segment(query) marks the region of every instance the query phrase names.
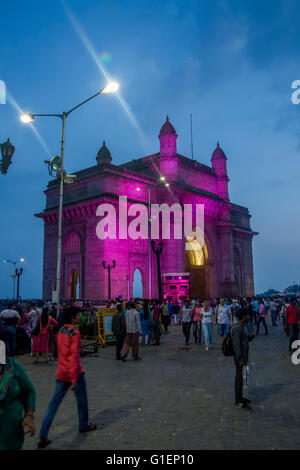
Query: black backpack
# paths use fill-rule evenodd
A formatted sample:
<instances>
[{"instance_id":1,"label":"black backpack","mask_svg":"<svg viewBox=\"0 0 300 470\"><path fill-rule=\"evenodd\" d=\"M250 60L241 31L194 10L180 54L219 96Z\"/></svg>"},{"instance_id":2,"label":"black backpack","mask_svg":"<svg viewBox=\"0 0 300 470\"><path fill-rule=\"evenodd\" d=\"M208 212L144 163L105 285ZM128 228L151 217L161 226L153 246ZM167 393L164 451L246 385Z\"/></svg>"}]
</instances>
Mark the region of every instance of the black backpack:
<instances>
[{"instance_id":1,"label":"black backpack","mask_svg":"<svg viewBox=\"0 0 300 470\"><path fill-rule=\"evenodd\" d=\"M225 337L222 344L222 351L225 356L234 356L234 351L232 339L231 334L231 332L229 332Z\"/></svg>"}]
</instances>

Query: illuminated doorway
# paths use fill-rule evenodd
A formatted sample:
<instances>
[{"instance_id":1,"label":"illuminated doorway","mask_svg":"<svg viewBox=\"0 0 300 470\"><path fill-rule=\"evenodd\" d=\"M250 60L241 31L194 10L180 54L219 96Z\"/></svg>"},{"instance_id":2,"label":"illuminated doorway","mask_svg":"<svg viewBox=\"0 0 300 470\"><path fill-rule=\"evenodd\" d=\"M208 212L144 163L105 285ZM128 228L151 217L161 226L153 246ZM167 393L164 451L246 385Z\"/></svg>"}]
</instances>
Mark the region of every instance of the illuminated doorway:
<instances>
[{"instance_id":1,"label":"illuminated doorway","mask_svg":"<svg viewBox=\"0 0 300 470\"><path fill-rule=\"evenodd\" d=\"M75 268L70 275L69 286L69 290L68 288L69 294L69 299L71 300L75 300L80 298L80 288L79 275L77 270Z\"/></svg>"},{"instance_id":2,"label":"illuminated doorway","mask_svg":"<svg viewBox=\"0 0 300 470\"><path fill-rule=\"evenodd\" d=\"M185 271L190 273L190 293L191 297L196 297L203 298L207 297L208 293L208 288L206 279L208 274L207 269L208 269L207 264L208 257L207 248L205 242L201 245L195 238L187 237L185 245Z\"/></svg>"}]
</instances>

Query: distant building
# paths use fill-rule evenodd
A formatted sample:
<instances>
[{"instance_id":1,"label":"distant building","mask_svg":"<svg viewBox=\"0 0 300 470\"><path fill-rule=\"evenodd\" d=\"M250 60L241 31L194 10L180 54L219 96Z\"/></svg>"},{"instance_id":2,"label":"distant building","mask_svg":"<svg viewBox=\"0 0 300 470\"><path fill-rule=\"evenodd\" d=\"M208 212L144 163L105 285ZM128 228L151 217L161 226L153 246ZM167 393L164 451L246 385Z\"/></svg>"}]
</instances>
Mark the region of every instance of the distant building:
<instances>
[{"instance_id":1,"label":"distant building","mask_svg":"<svg viewBox=\"0 0 300 470\"><path fill-rule=\"evenodd\" d=\"M177 153L177 133L168 118L159 132L160 152L119 165L114 165L110 152L104 142L96 157L96 165L77 172L77 181L64 187L63 226L63 246L61 298L69 299L76 298L95 300L107 298L108 286L108 272L103 268L102 261L110 262L116 259L116 268L111 271L112 298L121 295L123 299L132 296L135 270L140 270L144 297L149 297L148 274L148 241L143 239L131 240L99 240L95 230L100 218L96 215L98 205L105 202L114 204L118 212L118 196L127 196L129 203L148 203L148 185L151 185L151 203L205 204L205 231L203 247L194 242L192 250L186 250L186 240L162 240L161 273L178 273L189 272L191 296L250 295L254 294L252 239L256 233L251 230L249 209L230 202L228 191L227 158L218 143L211 157L211 167ZM43 299L50 299L55 286L56 270L58 200L58 182L54 180L47 185L45 210L36 216L44 220L44 246ZM152 252L151 257L151 298L158 298L156 259ZM159 180L162 174L170 185L167 189Z\"/></svg>"}]
</instances>

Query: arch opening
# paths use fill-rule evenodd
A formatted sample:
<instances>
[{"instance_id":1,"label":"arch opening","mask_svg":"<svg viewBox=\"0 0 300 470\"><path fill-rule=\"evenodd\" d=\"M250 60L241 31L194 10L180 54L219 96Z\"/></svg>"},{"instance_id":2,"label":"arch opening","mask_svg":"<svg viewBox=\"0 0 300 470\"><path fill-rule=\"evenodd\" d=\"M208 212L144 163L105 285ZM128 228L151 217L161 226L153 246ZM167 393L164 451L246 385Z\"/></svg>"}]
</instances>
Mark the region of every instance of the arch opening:
<instances>
[{"instance_id":1,"label":"arch opening","mask_svg":"<svg viewBox=\"0 0 300 470\"><path fill-rule=\"evenodd\" d=\"M78 300L80 297L80 281L78 271L74 268L71 273L70 272L68 287L68 296L69 300Z\"/></svg>"},{"instance_id":2,"label":"arch opening","mask_svg":"<svg viewBox=\"0 0 300 470\"><path fill-rule=\"evenodd\" d=\"M187 236L185 244L185 271L190 273L190 293L191 297L205 298L208 294L207 278L208 274L208 263L207 265L208 255L207 248L205 242L200 243L195 239Z\"/></svg>"},{"instance_id":3,"label":"arch opening","mask_svg":"<svg viewBox=\"0 0 300 470\"><path fill-rule=\"evenodd\" d=\"M133 281L133 297L136 298L143 298L143 290L142 275L140 270L138 269L137 268L134 272Z\"/></svg>"}]
</instances>

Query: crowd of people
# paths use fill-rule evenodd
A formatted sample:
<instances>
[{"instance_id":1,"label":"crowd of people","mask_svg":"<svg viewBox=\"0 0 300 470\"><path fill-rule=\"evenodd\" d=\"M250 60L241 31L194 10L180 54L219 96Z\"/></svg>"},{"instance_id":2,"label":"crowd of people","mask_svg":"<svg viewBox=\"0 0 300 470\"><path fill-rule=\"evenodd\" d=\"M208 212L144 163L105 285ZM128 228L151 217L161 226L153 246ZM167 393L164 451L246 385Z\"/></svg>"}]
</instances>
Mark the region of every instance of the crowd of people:
<instances>
[{"instance_id":1,"label":"crowd of people","mask_svg":"<svg viewBox=\"0 0 300 470\"><path fill-rule=\"evenodd\" d=\"M81 302L71 304L64 302L60 307L58 314L56 305L49 302L40 302L20 305L8 304L0 313L0 340L6 343L6 353L4 359L0 349L0 449L21 449L24 439L24 426L33 435L35 431L34 419L35 403L35 390L24 368L13 356L17 353L30 353L35 364L39 362L41 354L47 362L49 359L58 360L55 392L44 417L40 431L39 448L43 448L50 444L48 433L57 410L68 390L74 391L78 410L79 432L88 432L97 429L97 424L88 422L88 403L84 372L80 363L81 337L87 335L97 335L97 318L96 309ZM126 362L131 347L133 360L137 361L141 360L140 347L160 346L162 336L170 333L169 325L181 326L185 346L189 345L192 337L195 344L201 345L203 336L205 352L212 348L213 334L218 334L222 342L222 350L224 354L233 356L236 369L235 384L235 407L250 410L250 400L243 396L243 371L248 362L248 344L259 334L261 324L267 336L269 333L265 318L270 315L272 327L276 328L281 321L289 339L289 353L293 352L293 342L299 338L300 313L298 300L294 298L282 301L258 298L234 298L224 297L219 299L196 299L186 300L181 304L165 300L130 299L130 301L112 300L106 303L106 308L113 308L112 331L116 339L116 359Z\"/></svg>"}]
</instances>

